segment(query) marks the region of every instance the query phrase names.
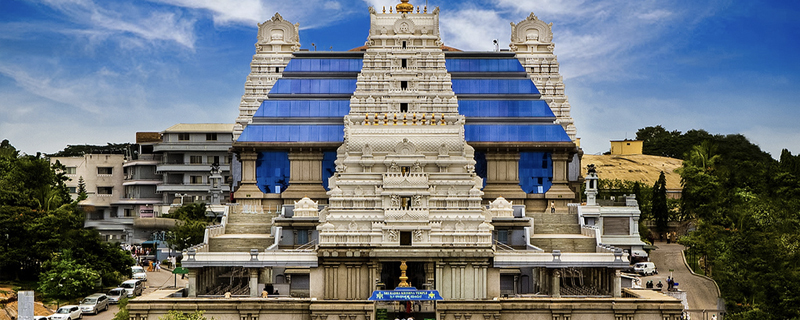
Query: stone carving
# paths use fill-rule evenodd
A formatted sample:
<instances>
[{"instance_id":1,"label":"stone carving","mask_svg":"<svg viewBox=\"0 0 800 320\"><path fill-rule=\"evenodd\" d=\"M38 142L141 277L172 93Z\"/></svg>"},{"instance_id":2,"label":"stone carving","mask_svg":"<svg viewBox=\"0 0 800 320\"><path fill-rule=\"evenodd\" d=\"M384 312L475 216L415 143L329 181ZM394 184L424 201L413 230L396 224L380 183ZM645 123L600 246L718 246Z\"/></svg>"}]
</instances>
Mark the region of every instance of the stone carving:
<instances>
[{"instance_id":1,"label":"stone carving","mask_svg":"<svg viewBox=\"0 0 800 320\"><path fill-rule=\"evenodd\" d=\"M538 19L534 13L531 13L527 18L518 24L511 23L512 30L511 37L511 43L531 42L529 41L547 43L552 42L552 23L548 24Z\"/></svg>"},{"instance_id":2,"label":"stone carving","mask_svg":"<svg viewBox=\"0 0 800 320\"><path fill-rule=\"evenodd\" d=\"M391 172L400 172L400 168L399 167L395 161L392 161L388 171Z\"/></svg>"},{"instance_id":3,"label":"stone carving","mask_svg":"<svg viewBox=\"0 0 800 320\"><path fill-rule=\"evenodd\" d=\"M396 230L394 229L390 229L389 231L388 229L387 239L388 241L393 242L397 241L398 239L398 235Z\"/></svg>"},{"instance_id":4,"label":"stone carving","mask_svg":"<svg viewBox=\"0 0 800 320\"><path fill-rule=\"evenodd\" d=\"M418 229L414 231L413 235L414 237L414 241L420 242L424 240L424 235L422 230Z\"/></svg>"},{"instance_id":5,"label":"stone carving","mask_svg":"<svg viewBox=\"0 0 800 320\"><path fill-rule=\"evenodd\" d=\"M415 29L416 29L415 25L413 21L409 19L398 19L394 24L394 32L397 34L409 34L414 33Z\"/></svg>"},{"instance_id":6,"label":"stone carving","mask_svg":"<svg viewBox=\"0 0 800 320\"><path fill-rule=\"evenodd\" d=\"M356 231L358 230L358 226L356 222L355 221L351 221L348 226L348 230L352 231Z\"/></svg>"},{"instance_id":7,"label":"stone carving","mask_svg":"<svg viewBox=\"0 0 800 320\"><path fill-rule=\"evenodd\" d=\"M415 195L413 198L413 206L416 207L421 207L422 205L422 196L420 195Z\"/></svg>"},{"instance_id":8,"label":"stone carving","mask_svg":"<svg viewBox=\"0 0 800 320\"><path fill-rule=\"evenodd\" d=\"M400 207L400 199L398 195L393 195L395 194L391 195L391 207Z\"/></svg>"},{"instance_id":9,"label":"stone carving","mask_svg":"<svg viewBox=\"0 0 800 320\"><path fill-rule=\"evenodd\" d=\"M407 138L404 138L402 142L398 143L396 147L395 146L395 151L397 154L404 155L408 155L416 153L416 148L414 144L410 142Z\"/></svg>"},{"instance_id":10,"label":"stone carving","mask_svg":"<svg viewBox=\"0 0 800 320\"><path fill-rule=\"evenodd\" d=\"M411 171L414 172L421 172L423 171L421 165L419 161L416 161L412 167Z\"/></svg>"},{"instance_id":11,"label":"stone carving","mask_svg":"<svg viewBox=\"0 0 800 320\"><path fill-rule=\"evenodd\" d=\"M491 216L498 217L513 217L513 202L508 201L502 197L498 197L498 198L490 203L489 207L489 211L491 214Z\"/></svg>"},{"instance_id":12,"label":"stone carving","mask_svg":"<svg viewBox=\"0 0 800 320\"><path fill-rule=\"evenodd\" d=\"M442 143L438 150L439 152L439 156L447 156L449 155L449 151L446 144Z\"/></svg>"},{"instance_id":13,"label":"stone carving","mask_svg":"<svg viewBox=\"0 0 800 320\"><path fill-rule=\"evenodd\" d=\"M313 202L309 197L305 197L298 201L294 202L293 217L314 217L318 216L318 202Z\"/></svg>"},{"instance_id":14,"label":"stone carving","mask_svg":"<svg viewBox=\"0 0 800 320\"><path fill-rule=\"evenodd\" d=\"M372 155L372 149L369 144L365 144L363 148L362 149L362 157L371 157Z\"/></svg>"}]
</instances>

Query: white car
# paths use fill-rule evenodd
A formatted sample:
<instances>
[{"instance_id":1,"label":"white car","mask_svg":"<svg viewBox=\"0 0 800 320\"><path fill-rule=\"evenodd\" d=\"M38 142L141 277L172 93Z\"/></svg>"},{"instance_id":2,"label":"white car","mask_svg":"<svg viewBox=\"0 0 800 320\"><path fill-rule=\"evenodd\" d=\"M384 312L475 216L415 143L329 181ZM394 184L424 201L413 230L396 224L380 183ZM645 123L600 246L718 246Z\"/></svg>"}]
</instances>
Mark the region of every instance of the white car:
<instances>
[{"instance_id":1,"label":"white car","mask_svg":"<svg viewBox=\"0 0 800 320\"><path fill-rule=\"evenodd\" d=\"M651 275L659 273L653 262L639 262L641 263L636 263L633 268L635 273L641 274L646 276L647 275Z\"/></svg>"},{"instance_id":2,"label":"white car","mask_svg":"<svg viewBox=\"0 0 800 320\"><path fill-rule=\"evenodd\" d=\"M132 267L131 267L133 275L133 279L144 281L147 281L147 275L144 268L140 266L134 266Z\"/></svg>"},{"instance_id":3,"label":"white car","mask_svg":"<svg viewBox=\"0 0 800 320\"><path fill-rule=\"evenodd\" d=\"M77 305L66 305L61 307L52 315L50 317L51 320L74 320L82 318L82 313L80 307Z\"/></svg>"}]
</instances>

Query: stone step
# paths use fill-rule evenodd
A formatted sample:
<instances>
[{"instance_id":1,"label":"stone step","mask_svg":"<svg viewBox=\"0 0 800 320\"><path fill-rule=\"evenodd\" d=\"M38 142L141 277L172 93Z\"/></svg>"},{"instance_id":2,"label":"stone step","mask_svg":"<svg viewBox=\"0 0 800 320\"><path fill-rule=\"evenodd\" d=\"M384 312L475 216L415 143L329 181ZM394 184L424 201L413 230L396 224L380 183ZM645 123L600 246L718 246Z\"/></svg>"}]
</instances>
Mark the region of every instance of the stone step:
<instances>
[{"instance_id":1,"label":"stone step","mask_svg":"<svg viewBox=\"0 0 800 320\"><path fill-rule=\"evenodd\" d=\"M547 252L551 252L554 250L561 250L561 252L567 252L590 253L596 252L596 242L595 238L580 235L566 234L536 234L531 239L531 243Z\"/></svg>"},{"instance_id":2,"label":"stone step","mask_svg":"<svg viewBox=\"0 0 800 320\"><path fill-rule=\"evenodd\" d=\"M576 224L548 224L534 223L534 234L581 234L580 226Z\"/></svg>"},{"instance_id":3,"label":"stone step","mask_svg":"<svg viewBox=\"0 0 800 320\"><path fill-rule=\"evenodd\" d=\"M256 223L238 223L230 224L230 223L226 225L225 234L270 234L272 224Z\"/></svg>"},{"instance_id":4,"label":"stone step","mask_svg":"<svg viewBox=\"0 0 800 320\"><path fill-rule=\"evenodd\" d=\"M271 223L273 216L274 215L262 214L235 213L233 213L228 216L228 224L237 223Z\"/></svg>"},{"instance_id":5,"label":"stone step","mask_svg":"<svg viewBox=\"0 0 800 320\"><path fill-rule=\"evenodd\" d=\"M533 218L536 225L541 223L548 224L578 224L578 217L577 213L569 214L571 213L551 213L528 213L527 216Z\"/></svg>"},{"instance_id":6,"label":"stone step","mask_svg":"<svg viewBox=\"0 0 800 320\"><path fill-rule=\"evenodd\" d=\"M248 252L252 249L256 249L262 251L274 243L274 239L271 235L257 234L244 234L230 235L226 234L209 239L209 252Z\"/></svg>"}]
</instances>

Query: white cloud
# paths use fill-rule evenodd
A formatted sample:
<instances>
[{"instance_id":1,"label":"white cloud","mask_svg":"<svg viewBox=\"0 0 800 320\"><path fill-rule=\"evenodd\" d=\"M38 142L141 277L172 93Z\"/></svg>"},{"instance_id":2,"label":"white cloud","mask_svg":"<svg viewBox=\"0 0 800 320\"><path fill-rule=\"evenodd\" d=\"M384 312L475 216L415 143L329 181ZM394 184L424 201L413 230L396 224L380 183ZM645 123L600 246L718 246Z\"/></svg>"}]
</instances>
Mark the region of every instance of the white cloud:
<instances>
[{"instance_id":1,"label":"white cloud","mask_svg":"<svg viewBox=\"0 0 800 320\"><path fill-rule=\"evenodd\" d=\"M507 48L510 31L510 26L497 12L489 10L474 9L470 8L451 12L443 13L440 17L440 30L442 34L442 39L445 45L457 48L462 50L487 51L492 51L494 48L492 40L496 39L500 42L501 48Z\"/></svg>"},{"instance_id":2,"label":"white cloud","mask_svg":"<svg viewBox=\"0 0 800 320\"><path fill-rule=\"evenodd\" d=\"M151 8L142 8L129 4L113 4L118 7L111 8L105 7L90 0L43 0L45 4L62 13L72 22L86 29L79 29L85 34L93 36L100 36L105 39L109 39L116 35L122 36L123 40L128 35L149 41L161 41L174 42L186 48L193 49L195 40L194 31L194 25L197 20L192 17L187 17L176 11L158 11Z\"/></svg>"}]
</instances>

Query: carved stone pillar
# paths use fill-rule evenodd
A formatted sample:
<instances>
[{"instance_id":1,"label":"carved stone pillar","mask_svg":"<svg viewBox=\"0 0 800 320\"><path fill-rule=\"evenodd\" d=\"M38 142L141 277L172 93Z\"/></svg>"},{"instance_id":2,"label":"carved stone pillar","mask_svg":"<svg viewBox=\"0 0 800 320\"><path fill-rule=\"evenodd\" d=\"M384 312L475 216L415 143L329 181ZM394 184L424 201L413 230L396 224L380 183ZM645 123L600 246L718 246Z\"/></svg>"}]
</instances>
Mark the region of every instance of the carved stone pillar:
<instances>
[{"instance_id":1,"label":"carved stone pillar","mask_svg":"<svg viewBox=\"0 0 800 320\"><path fill-rule=\"evenodd\" d=\"M259 296L258 287L258 282L259 268L249 268L249 272L250 280L249 278L250 297L257 297Z\"/></svg>"},{"instance_id":2,"label":"carved stone pillar","mask_svg":"<svg viewBox=\"0 0 800 320\"><path fill-rule=\"evenodd\" d=\"M553 171L553 180L551 188L545 193L545 197L550 201L555 201L557 211L566 210L567 204L575 198L575 194L569 187L569 183L567 174L568 168L568 161L570 161L569 153L565 152L552 153Z\"/></svg>"},{"instance_id":3,"label":"carved stone pillar","mask_svg":"<svg viewBox=\"0 0 800 320\"><path fill-rule=\"evenodd\" d=\"M621 275L620 270L615 270L614 272L613 285L613 290L612 295L617 298L621 297Z\"/></svg>"},{"instance_id":4,"label":"carved stone pillar","mask_svg":"<svg viewBox=\"0 0 800 320\"><path fill-rule=\"evenodd\" d=\"M281 194L284 199L300 199L306 196L315 199L327 199L326 191L322 186L322 165L323 153L319 150L303 150L299 151L289 151L290 171L289 187Z\"/></svg>"},{"instance_id":5,"label":"carved stone pillar","mask_svg":"<svg viewBox=\"0 0 800 320\"><path fill-rule=\"evenodd\" d=\"M519 152L506 153L486 152L487 169L486 186L483 190L484 192L484 199L494 199L501 196L509 200L522 200L526 198L526 194L521 188L519 184Z\"/></svg>"},{"instance_id":6,"label":"carved stone pillar","mask_svg":"<svg viewBox=\"0 0 800 320\"><path fill-rule=\"evenodd\" d=\"M261 205L261 200L264 195L258 187L256 177L256 161L258 157L258 153L253 151L242 151L237 155L242 164L242 178L241 185L238 190L234 193L234 197L238 203L245 205Z\"/></svg>"},{"instance_id":7,"label":"carved stone pillar","mask_svg":"<svg viewBox=\"0 0 800 320\"><path fill-rule=\"evenodd\" d=\"M188 297L196 297L197 295L197 279L198 269L194 268L189 268L188 271L189 271L188 276Z\"/></svg>"},{"instance_id":8,"label":"carved stone pillar","mask_svg":"<svg viewBox=\"0 0 800 320\"><path fill-rule=\"evenodd\" d=\"M555 298L560 298L560 283L561 271L557 269L554 269L550 272L552 272L551 283L551 296Z\"/></svg>"}]
</instances>

